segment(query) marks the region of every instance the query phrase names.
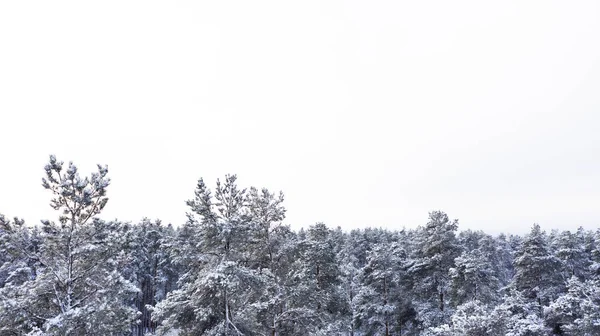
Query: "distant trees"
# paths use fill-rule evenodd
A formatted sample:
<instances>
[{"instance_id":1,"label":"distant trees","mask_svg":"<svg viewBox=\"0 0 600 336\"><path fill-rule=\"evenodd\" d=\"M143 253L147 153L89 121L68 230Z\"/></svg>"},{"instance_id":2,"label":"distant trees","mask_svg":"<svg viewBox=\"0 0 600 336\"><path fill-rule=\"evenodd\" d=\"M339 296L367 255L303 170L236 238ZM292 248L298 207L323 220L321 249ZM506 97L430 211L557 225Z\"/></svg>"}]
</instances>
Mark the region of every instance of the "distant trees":
<instances>
[{"instance_id":1,"label":"distant trees","mask_svg":"<svg viewBox=\"0 0 600 336\"><path fill-rule=\"evenodd\" d=\"M0 335L173 335L302 335L393 336L566 335L584 336L600 334L600 231L553 231L548 234L535 224L528 235L489 235L480 231L458 231L458 222L441 211L433 211L422 227L399 231L369 228L347 232L318 223L294 232L285 222L284 195L264 189L239 187L236 175L227 175L211 190L201 178L197 183L194 198L188 201L188 221L176 227L145 218L136 224L102 220L99 216L107 201L108 169L100 165L92 175L81 178L75 164L65 165L52 156L46 166L43 187L52 193L51 206L58 211L57 221L42 220L41 225L26 225L22 219L0 216Z\"/></svg>"}]
</instances>

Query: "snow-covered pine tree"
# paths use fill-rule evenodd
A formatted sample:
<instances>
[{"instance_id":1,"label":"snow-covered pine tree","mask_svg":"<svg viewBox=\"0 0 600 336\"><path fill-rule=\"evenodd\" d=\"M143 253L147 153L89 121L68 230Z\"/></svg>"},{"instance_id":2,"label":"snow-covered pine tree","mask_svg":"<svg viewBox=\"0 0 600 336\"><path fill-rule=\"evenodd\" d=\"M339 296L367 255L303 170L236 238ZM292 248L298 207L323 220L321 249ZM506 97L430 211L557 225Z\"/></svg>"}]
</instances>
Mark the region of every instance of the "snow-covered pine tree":
<instances>
[{"instance_id":1,"label":"snow-covered pine tree","mask_svg":"<svg viewBox=\"0 0 600 336\"><path fill-rule=\"evenodd\" d=\"M495 267L497 276L503 288L511 282L514 275L514 266L513 262L515 253L515 251L512 247L508 237L504 234L499 234L495 239L496 247L496 251L497 261Z\"/></svg>"},{"instance_id":2,"label":"snow-covered pine tree","mask_svg":"<svg viewBox=\"0 0 600 336\"><path fill-rule=\"evenodd\" d=\"M548 243L545 235L538 224L534 224L530 232L523 241L521 246L516 253L515 263L515 275L513 279L513 286L522 293L524 297L535 301L539 305L540 313L543 306L548 304L557 297L564 291L564 281L561 275L560 268L560 260L549 251Z\"/></svg>"},{"instance_id":3,"label":"snow-covered pine tree","mask_svg":"<svg viewBox=\"0 0 600 336\"><path fill-rule=\"evenodd\" d=\"M236 175L226 175L223 184L218 179L214 196L201 178L198 182L194 198L186 203L192 211L188 216L194 243L189 251L197 253L190 257L202 260L200 268L188 270L188 274L183 274L179 289L169 294L165 300L158 304L153 314L156 321L161 321L163 325L158 331L163 334L177 328L185 335L250 335L260 329L254 324L257 311L263 307L260 303L268 279L266 275L252 268L252 246L255 241L252 230L254 225L248 212L246 189L238 189Z\"/></svg>"},{"instance_id":4,"label":"snow-covered pine tree","mask_svg":"<svg viewBox=\"0 0 600 336\"><path fill-rule=\"evenodd\" d=\"M249 265L260 272L266 278L265 291L262 297L258 297L255 305L257 309L253 324L259 327L261 334L274 336L285 335L285 325L303 316L304 310L297 310L287 305L286 281L293 261L296 244L295 236L288 226L283 224L286 210L283 205L284 197L281 192L277 195L264 188L260 190L251 186L247 196L248 214L252 227L250 235L251 243L249 254Z\"/></svg>"},{"instance_id":5,"label":"snow-covered pine tree","mask_svg":"<svg viewBox=\"0 0 600 336\"><path fill-rule=\"evenodd\" d=\"M36 277L36 269L39 265L37 262L37 254L42 243L39 230L36 226L32 228L25 225L24 220L17 218L12 220L7 219L4 215L0 214L0 288L3 288L8 282L12 285L18 285L26 281Z\"/></svg>"},{"instance_id":6,"label":"snow-covered pine tree","mask_svg":"<svg viewBox=\"0 0 600 336\"><path fill-rule=\"evenodd\" d=\"M461 255L455 259L455 266L450 269L450 288L449 293L453 306L457 306L472 300L477 300L482 302L493 303L498 297L498 291L500 288L500 284L499 280L496 276L494 268L488 257L478 249L470 251L463 251Z\"/></svg>"},{"instance_id":7,"label":"snow-covered pine tree","mask_svg":"<svg viewBox=\"0 0 600 336\"><path fill-rule=\"evenodd\" d=\"M489 335L526 336L545 336L549 335L551 330L546 325L544 321L539 315L539 308L538 304L523 296L522 293L512 288L504 297L501 303L495 306L490 314L489 325L487 330Z\"/></svg>"},{"instance_id":8,"label":"snow-covered pine tree","mask_svg":"<svg viewBox=\"0 0 600 336\"><path fill-rule=\"evenodd\" d=\"M582 231L578 230L575 234L568 231L560 232L551 243L554 254L560 261L561 273L565 282L573 276L576 276L578 279L583 280L589 278L589 268L591 264L591 255L586 254L585 243L585 238Z\"/></svg>"},{"instance_id":9,"label":"snow-covered pine tree","mask_svg":"<svg viewBox=\"0 0 600 336\"><path fill-rule=\"evenodd\" d=\"M28 310L35 322L22 327L17 333L29 333L43 335L121 335L129 332L130 324L135 316L134 311L127 306L128 299L135 290L128 281L122 278L117 269L121 266L123 255L121 251L122 243L119 222L105 222L96 217L107 203L106 190L110 181L106 176L108 171L106 167L98 165L98 171L89 177L80 178L76 166L70 163L67 169L63 169L63 163L51 155L49 163L45 167L46 177L42 180L44 188L51 191L54 196L50 205L61 213L58 224L47 220L42 221L41 237L43 242L35 256L39 266L34 279L25 282L14 290L20 294L16 300L26 304L17 303L18 307L28 306Z\"/></svg>"},{"instance_id":10,"label":"snow-covered pine tree","mask_svg":"<svg viewBox=\"0 0 600 336\"><path fill-rule=\"evenodd\" d=\"M367 256L367 263L361 270L359 277L361 281L361 288L354 300L357 310L355 317L356 328L368 335L380 335L389 336L402 327L397 325L398 319L395 315L401 302L400 298L406 293L401 293L400 282L400 277L404 274L401 268L407 255L397 242L388 242L384 241L374 246Z\"/></svg>"},{"instance_id":11,"label":"snow-covered pine tree","mask_svg":"<svg viewBox=\"0 0 600 336\"><path fill-rule=\"evenodd\" d=\"M287 283L288 290L287 294L289 306L294 310L298 320L287 322L285 335L301 335L312 334L317 335L338 334L344 331L349 331L349 323L344 323L349 315L349 309L348 302L345 298L342 283L342 275L336 253L337 247L331 231L324 223L318 223L309 227L306 231L300 230L297 257L291 268Z\"/></svg>"},{"instance_id":12,"label":"snow-covered pine tree","mask_svg":"<svg viewBox=\"0 0 600 336\"><path fill-rule=\"evenodd\" d=\"M451 317L451 323L429 328L429 329L424 332L424 336L471 336L494 335L501 335L499 334L493 334L489 332L492 323L488 307L477 300L472 300L458 306Z\"/></svg>"},{"instance_id":13,"label":"snow-covered pine tree","mask_svg":"<svg viewBox=\"0 0 600 336\"><path fill-rule=\"evenodd\" d=\"M137 322L132 327L133 336L141 336L155 331L156 323L151 320L151 316L148 306L153 306L165 298L167 293L174 289L177 278L177 274L171 263L169 254L165 243L170 241L174 232L173 227L163 225L160 220L152 221L145 217L139 224L128 227L125 247L127 255L127 264L121 270L122 275L137 287L138 291L133 300L133 305L138 312Z\"/></svg>"},{"instance_id":14,"label":"snow-covered pine tree","mask_svg":"<svg viewBox=\"0 0 600 336\"><path fill-rule=\"evenodd\" d=\"M580 281L576 276L572 276L567 285L568 291L553 302L547 307L544 308L544 316L547 324L552 327L555 334L562 335L584 336L600 334L600 283L594 280Z\"/></svg>"},{"instance_id":15,"label":"snow-covered pine tree","mask_svg":"<svg viewBox=\"0 0 600 336\"><path fill-rule=\"evenodd\" d=\"M12 221L0 214L0 335L13 335L17 333L24 333L37 327L41 327L44 321L39 315L38 308L35 303L43 298L36 298L34 291L34 282L40 266L37 257L42 243L38 227L31 228L26 226L23 220L16 218Z\"/></svg>"},{"instance_id":16,"label":"snow-covered pine tree","mask_svg":"<svg viewBox=\"0 0 600 336\"><path fill-rule=\"evenodd\" d=\"M342 290L348 306L350 310L346 324L347 324L349 330L348 335L351 336L355 336L356 331L355 320L359 306L356 302L356 297L361 287L359 262L354 252L355 246L354 239L356 236L345 234L343 246L338 255L338 259L341 265L340 269L342 282Z\"/></svg>"},{"instance_id":17,"label":"snow-covered pine tree","mask_svg":"<svg viewBox=\"0 0 600 336\"><path fill-rule=\"evenodd\" d=\"M408 264L407 277L411 284L412 292L422 303L419 312L420 318L424 323L425 328L429 323L438 324L443 323L449 316L447 309L448 299L447 294L450 282L450 269L455 266L454 259L460 254L460 248L455 234L458 227L458 220L451 221L443 211L434 211L429 214L429 220L427 224L419 229L416 237L417 241L412 259Z\"/></svg>"}]
</instances>

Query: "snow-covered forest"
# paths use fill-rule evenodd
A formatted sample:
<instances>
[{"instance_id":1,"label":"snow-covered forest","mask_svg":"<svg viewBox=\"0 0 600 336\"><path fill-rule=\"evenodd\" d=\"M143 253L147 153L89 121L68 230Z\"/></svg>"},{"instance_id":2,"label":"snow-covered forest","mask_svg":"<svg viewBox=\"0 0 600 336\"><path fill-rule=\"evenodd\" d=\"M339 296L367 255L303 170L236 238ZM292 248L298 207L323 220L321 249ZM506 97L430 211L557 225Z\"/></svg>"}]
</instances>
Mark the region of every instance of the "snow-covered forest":
<instances>
[{"instance_id":1,"label":"snow-covered forest","mask_svg":"<svg viewBox=\"0 0 600 336\"><path fill-rule=\"evenodd\" d=\"M545 231L535 223L527 235L504 234L493 236L480 231L459 230L459 223L440 210L425 214L420 228L396 231L374 228L346 231L317 223L294 232L285 222L284 195L267 190L236 185L236 175L228 175L214 184L198 180L193 198L188 201L188 221L174 226L144 218L138 224L100 218L109 197L108 167L101 166L88 177L80 176L74 164L64 164L51 155L42 183L57 214L55 220L42 220L40 225L0 216L0 335L324 335L430 335L445 336L486 335L535 336L540 335L600 335L600 231Z\"/></svg>"}]
</instances>

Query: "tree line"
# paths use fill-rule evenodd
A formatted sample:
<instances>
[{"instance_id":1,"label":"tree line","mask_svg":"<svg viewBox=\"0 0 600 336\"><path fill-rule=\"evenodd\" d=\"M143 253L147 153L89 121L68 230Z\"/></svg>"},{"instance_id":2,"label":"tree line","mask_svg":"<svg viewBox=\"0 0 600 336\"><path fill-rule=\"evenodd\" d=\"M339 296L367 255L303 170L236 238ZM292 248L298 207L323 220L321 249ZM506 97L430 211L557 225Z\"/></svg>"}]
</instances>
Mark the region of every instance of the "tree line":
<instances>
[{"instance_id":1,"label":"tree line","mask_svg":"<svg viewBox=\"0 0 600 336\"><path fill-rule=\"evenodd\" d=\"M284 194L263 189L238 187L236 175L227 175L211 189L201 178L197 183L193 199L188 200L187 221L176 227L145 218L138 223L102 220L99 216L107 203L108 167L99 165L96 172L82 178L73 162L66 165L51 155L41 184L52 196L50 206L58 212L56 221L44 220L38 225L27 225L19 218L9 219L0 214L0 335L227 335L342 335L349 336L388 335L464 336L495 335L522 336L563 335L600 335L600 231L544 231L535 223L527 235L502 234L493 236L481 231L458 230L458 222L441 211L430 211L427 221L416 229L390 230L375 228L356 229L348 232L319 223L295 231L285 224Z\"/></svg>"}]
</instances>

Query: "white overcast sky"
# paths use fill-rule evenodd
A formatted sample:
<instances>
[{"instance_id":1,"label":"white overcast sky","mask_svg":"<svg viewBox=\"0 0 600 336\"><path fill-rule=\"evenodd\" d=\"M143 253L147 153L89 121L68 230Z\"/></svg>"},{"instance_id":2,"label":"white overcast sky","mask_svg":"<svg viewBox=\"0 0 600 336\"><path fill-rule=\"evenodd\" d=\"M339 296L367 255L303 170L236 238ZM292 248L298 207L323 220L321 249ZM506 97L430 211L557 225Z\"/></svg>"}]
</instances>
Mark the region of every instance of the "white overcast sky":
<instances>
[{"instance_id":1,"label":"white overcast sky","mask_svg":"<svg viewBox=\"0 0 600 336\"><path fill-rule=\"evenodd\" d=\"M108 165L112 183L103 217L135 221L145 216L180 225L185 219L185 200L192 197L197 178L202 177L211 185L227 173L237 173L241 184L285 191L288 214L287 222L296 228L320 221L347 229L370 226L402 228L426 223L428 211L439 209L460 220L462 229L483 229L489 232L526 232L535 221L547 229L596 228L600 222L600 3L596 1L379 1L375 0L229 1L4 1L0 2L0 212L36 223L42 218L58 218L48 205L51 196L41 186L43 167L52 152L65 161L73 161L87 174L99 163Z\"/></svg>"}]
</instances>

